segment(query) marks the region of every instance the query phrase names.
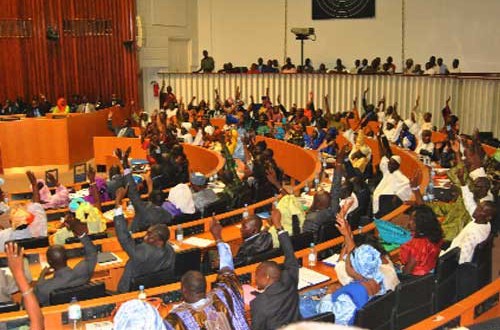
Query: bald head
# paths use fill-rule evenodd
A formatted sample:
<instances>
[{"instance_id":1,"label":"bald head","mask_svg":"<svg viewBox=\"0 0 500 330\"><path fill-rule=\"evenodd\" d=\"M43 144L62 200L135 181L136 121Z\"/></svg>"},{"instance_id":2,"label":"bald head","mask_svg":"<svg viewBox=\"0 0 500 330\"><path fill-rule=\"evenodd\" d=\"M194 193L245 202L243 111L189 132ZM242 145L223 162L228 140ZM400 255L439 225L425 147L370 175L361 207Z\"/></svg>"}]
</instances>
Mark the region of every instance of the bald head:
<instances>
[{"instance_id":1,"label":"bald head","mask_svg":"<svg viewBox=\"0 0 500 330\"><path fill-rule=\"evenodd\" d=\"M325 209L329 207L331 202L330 195L325 191L319 191L314 195L313 204L311 208L311 209L316 210L320 210Z\"/></svg>"},{"instance_id":2,"label":"bald head","mask_svg":"<svg viewBox=\"0 0 500 330\"><path fill-rule=\"evenodd\" d=\"M480 203L479 203L474 212L473 215L472 215L476 223L483 224L490 222L493 218L497 212L497 204L491 201L484 201Z\"/></svg>"},{"instance_id":3,"label":"bald head","mask_svg":"<svg viewBox=\"0 0 500 330\"><path fill-rule=\"evenodd\" d=\"M202 273L198 271L188 271L182 276L181 281L181 289L183 296L184 300L188 303L192 303L196 302L205 297L206 293L206 289L207 285L206 280Z\"/></svg>"},{"instance_id":4,"label":"bald head","mask_svg":"<svg viewBox=\"0 0 500 330\"><path fill-rule=\"evenodd\" d=\"M276 282L279 281L281 274L281 270L279 266L276 262L272 261L264 261L257 267L255 275L257 289L262 290Z\"/></svg>"},{"instance_id":5,"label":"bald head","mask_svg":"<svg viewBox=\"0 0 500 330\"><path fill-rule=\"evenodd\" d=\"M250 216L244 219L243 219L240 230L242 238L245 239L250 237L260 232L262 225L262 219L254 215L250 215Z\"/></svg>"},{"instance_id":6,"label":"bald head","mask_svg":"<svg viewBox=\"0 0 500 330\"><path fill-rule=\"evenodd\" d=\"M66 251L64 247L60 245L54 245L49 247L46 253L46 258L48 263L52 268L56 270L67 266L67 258Z\"/></svg>"}]
</instances>

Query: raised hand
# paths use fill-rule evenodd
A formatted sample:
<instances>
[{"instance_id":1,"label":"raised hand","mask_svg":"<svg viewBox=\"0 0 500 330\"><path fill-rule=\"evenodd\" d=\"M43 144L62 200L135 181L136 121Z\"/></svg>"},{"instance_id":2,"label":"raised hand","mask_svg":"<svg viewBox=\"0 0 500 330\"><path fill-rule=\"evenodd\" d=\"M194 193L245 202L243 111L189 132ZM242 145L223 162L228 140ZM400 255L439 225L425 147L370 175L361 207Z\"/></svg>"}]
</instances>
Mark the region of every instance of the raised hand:
<instances>
[{"instance_id":1,"label":"raised hand","mask_svg":"<svg viewBox=\"0 0 500 330\"><path fill-rule=\"evenodd\" d=\"M418 95L416 99L415 106L418 107L420 103L420 95Z\"/></svg>"},{"instance_id":2,"label":"raised hand","mask_svg":"<svg viewBox=\"0 0 500 330\"><path fill-rule=\"evenodd\" d=\"M52 173L48 172L47 173L47 180L49 185L58 186L59 184L58 180L56 178Z\"/></svg>"},{"instance_id":3,"label":"raised hand","mask_svg":"<svg viewBox=\"0 0 500 330\"><path fill-rule=\"evenodd\" d=\"M364 90L363 94L366 95L369 91L369 87L368 87Z\"/></svg>"},{"instance_id":4,"label":"raised hand","mask_svg":"<svg viewBox=\"0 0 500 330\"><path fill-rule=\"evenodd\" d=\"M9 242L5 244L5 252L7 256L8 265L14 277L20 276L24 276L24 264L23 260L24 252L22 247L18 246L18 244L14 242Z\"/></svg>"},{"instance_id":5,"label":"raised hand","mask_svg":"<svg viewBox=\"0 0 500 330\"><path fill-rule=\"evenodd\" d=\"M96 172L96 170L90 165L88 169L88 174L87 172L89 180L91 183L95 182Z\"/></svg>"},{"instance_id":6,"label":"raised hand","mask_svg":"<svg viewBox=\"0 0 500 330\"><path fill-rule=\"evenodd\" d=\"M342 236L346 237L350 237L351 235L351 230L350 226L348 222L344 217L344 216L339 213L336 218L336 225L335 225L338 229Z\"/></svg>"},{"instance_id":7,"label":"raised hand","mask_svg":"<svg viewBox=\"0 0 500 330\"><path fill-rule=\"evenodd\" d=\"M215 213L213 213L212 218L212 219L209 230L213 237L216 241L221 241L222 239L222 226L215 217Z\"/></svg>"},{"instance_id":8,"label":"raised hand","mask_svg":"<svg viewBox=\"0 0 500 330\"><path fill-rule=\"evenodd\" d=\"M449 96L446 101L446 106L448 106L450 101L451 101L451 96Z\"/></svg>"},{"instance_id":9,"label":"raised hand","mask_svg":"<svg viewBox=\"0 0 500 330\"><path fill-rule=\"evenodd\" d=\"M35 187L37 183L37 180L35 175L34 172L30 171L26 171L26 174L30 183L33 187Z\"/></svg>"},{"instance_id":10,"label":"raised hand","mask_svg":"<svg viewBox=\"0 0 500 330\"><path fill-rule=\"evenodd\" d=\"M277 229L281 229L282 228L281 219L281 213L273 204L273 208L271 214L271 222L273 226Z\"/></svg>"},{"instance_id":11,"label":"raised hand","mask_svg":"<svg viewBox=\"0 0 500 330\"><path fill-rule=\"evenodd\" d=\"M78 237L88 233L88 229L87 224L83 223L79 220L75 218L73 214L68 212L65 217L64 221L64 225L70 230L74 233L74 235Z\"/></svg>"}]
</instances>

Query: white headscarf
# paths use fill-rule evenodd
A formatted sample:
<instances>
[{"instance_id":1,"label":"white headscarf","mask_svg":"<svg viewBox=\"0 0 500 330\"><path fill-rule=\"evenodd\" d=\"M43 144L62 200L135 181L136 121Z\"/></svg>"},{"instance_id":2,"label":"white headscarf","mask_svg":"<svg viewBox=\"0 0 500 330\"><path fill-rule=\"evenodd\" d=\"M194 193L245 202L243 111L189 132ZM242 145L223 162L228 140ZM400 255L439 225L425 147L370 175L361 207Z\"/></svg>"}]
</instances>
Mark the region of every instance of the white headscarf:
<instances>
[{"instance_id":1,"label":"white headscarf","mask_svg":"<svg viewBox=\"0 0 500 330\"><path fill-rule=\"evenodd\" d=\"M185 183L181 183L172 188L169 193L168 200L176 206L182 213L187 214L191 214L195 213L195 206L192 193L189 187Z\"/></svg>"},{"instance_id":2,"label":"white headscarf","mask_svg":"<svg viewBox=\"0 0 500 330\"><path fill-rule=\"evenodd\" d=\"M121 305L116 314L113 321L114 329L119 330L125 330L129 329L140 330L165 330L166 328L158 311L153 306L146 302L136 299L134 299Z\"/></svg>"}]
</instances>

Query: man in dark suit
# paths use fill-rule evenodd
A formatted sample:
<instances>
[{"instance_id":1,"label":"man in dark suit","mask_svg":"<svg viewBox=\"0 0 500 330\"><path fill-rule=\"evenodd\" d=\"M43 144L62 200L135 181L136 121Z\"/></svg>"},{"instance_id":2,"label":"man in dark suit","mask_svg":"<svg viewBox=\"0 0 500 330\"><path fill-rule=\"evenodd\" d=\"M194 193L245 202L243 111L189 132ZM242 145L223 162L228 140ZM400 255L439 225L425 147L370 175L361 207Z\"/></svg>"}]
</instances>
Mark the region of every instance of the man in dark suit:
<instances>
[{"instance_id":1,"label":"man in dark suit","mask_svg":"<svg viewBox=\"0 0 500 330\"><path fill-rule=\"evenodd\" d=\"M234 259L235 266L238 267L248 264L252 257L272 249L273 245L271 234L267 230L261 231L262 221L259 217L252 215L244 219L243 219L240 230L241 235L244 240L239 249Z\"/></svg>"},{"instance_id":2,"label":"man in dark suit","mask_svg":"<svg viewBox=\"0 0 500 330\"><path fill-rule=\"evenodd\" d=\"M130 283L132 278L161 271L169 271L173 276L175 261L175 253L173 248L168 242L170 233L168 227L164 224L156 224L149 227L142 243L137 244L131 236L127 226L127 222L123 215L123 211L121 206L121 202L126 193L125 188L119 188L116 193L114 223L116 234L123 249L129 257L123 274L118 286L118 291L121 293L130 291Z\"/></svg>"},{"instance_id":3,"label":"man in dark suit","mask_svg":"<svg viewBox=\"0 0 500 330\"><path fill-rule=\"evenodd\" d=\"M58 245L54 245L48 248L46 255L47 261L51 268L55 270L53 278L49 279L44 279L49 271L49 267L45 267L42 271L34 290L39 302L43 306L49 305L49 301L50 293L56 289L72 287L87 284L92 277L97 261L97 249L90 239L87 235L88 231L87 225L74 218L74 215L67 213L64 224L74 233L75 237L78 237L83 245L85 253L84 260L81 261L72 269L67 266L67 256L64 246Z\"/></svg>"},{"instance_id":4,"label":"man in dark suit","mask_svg":"<svg viewBox=\"0 0 500 330\"><path fill-rule=\"evenodd\" d=\"M273 208L272 217L272 222L278 233L279 242L285 257L284 267L283 271L275 261L266 261L261 263L257 268L255 275L257 289L263 291L250 303L252 322L252 329L257 330L266 330L276 329L300 319L298 288L297 290L299 275L299 265L295 255L289 235L281 226L281 213L277 210Z\"/></svg>"},{"instance_id":5,"label":"man in dark suit","mask_svg":"<svg viewBox=\"0 0 500 330\"><path fill-rule=\"evenodd\" d=\"M113 132L117 137L127 137L132 138L136 137L133 128L131 127L131 123L129 119L124 119L122 126L113 127L112 120L113 113L110 109L108 116L107 125L109 130Z\"/></svg>"}]
</instances>

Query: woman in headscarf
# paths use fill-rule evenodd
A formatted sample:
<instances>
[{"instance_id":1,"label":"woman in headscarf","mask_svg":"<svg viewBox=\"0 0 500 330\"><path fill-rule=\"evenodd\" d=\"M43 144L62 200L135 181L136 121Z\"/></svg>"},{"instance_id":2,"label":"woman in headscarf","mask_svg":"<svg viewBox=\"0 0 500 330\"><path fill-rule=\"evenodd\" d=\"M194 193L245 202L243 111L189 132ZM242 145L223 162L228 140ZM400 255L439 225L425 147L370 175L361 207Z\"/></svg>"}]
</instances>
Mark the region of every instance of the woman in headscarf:
<instances>
[{"instance_id":1,"label":"woman in headscarf","mask_svg":"<svg viewBox=\"0 0 500 330\"><path fill-rule=\"evenodd\" d=\"M68 106L65 98L60 98L57 100L57 104L51 110L52 113L55 114L66 114L70 113L70 107Z\"/></svg>"},{"instance_id":2,"label":"woman in headscarf","mask_svg":"<svg viewBox=\"0 0 500 330\"><path fill-rule=\"evenodd\" d=\"M53 195L43 179L37 179L37 187L39 191L40 201L44 209L49 209L64 208L68 206L69 200L69 192L67 188L59 183L56 179L52 174L48 174L48 178L52 184L56 187L55 193Z\"/></svg>"},{"instance_id":3,"label":"woman in headscarf","mask_svg":"<svg viewBox=\"0 0 500 330\"><path fill-rule=\"evenodd\" d=\"M372 153L371 148L366 144L365 140L365 136L362 130L359 130L355 142L354 146L349 155L349 160L354 168L359 170L361 173L365 173L366 168L371 159Z\"/></svg>"},{"instance_id":4,"label":"woman in headscarf","mask_svg":"<svg viewBox=\"0 0 500 330\"><path fill-rule=\"evenodd\" d=\"M168 211L173 217L183 214L191 214L195 213L195 206L191 189L186 184L182 183L171 188L167 201L161 206Z\"/></svg>"},{"instance_id":5,"label":"woman in headscarf","mask_svg":"<svg viewBox=\"0 0 500 330\"><path fill-rule=\"evenodd\" d=\"M133 329L140 330L164 330L166 329L162 318L157 309L147 302L138 299L134 299L122 304L118 310L113 320L114 329L119 330Z\"/></svg>"}]
</instances>

